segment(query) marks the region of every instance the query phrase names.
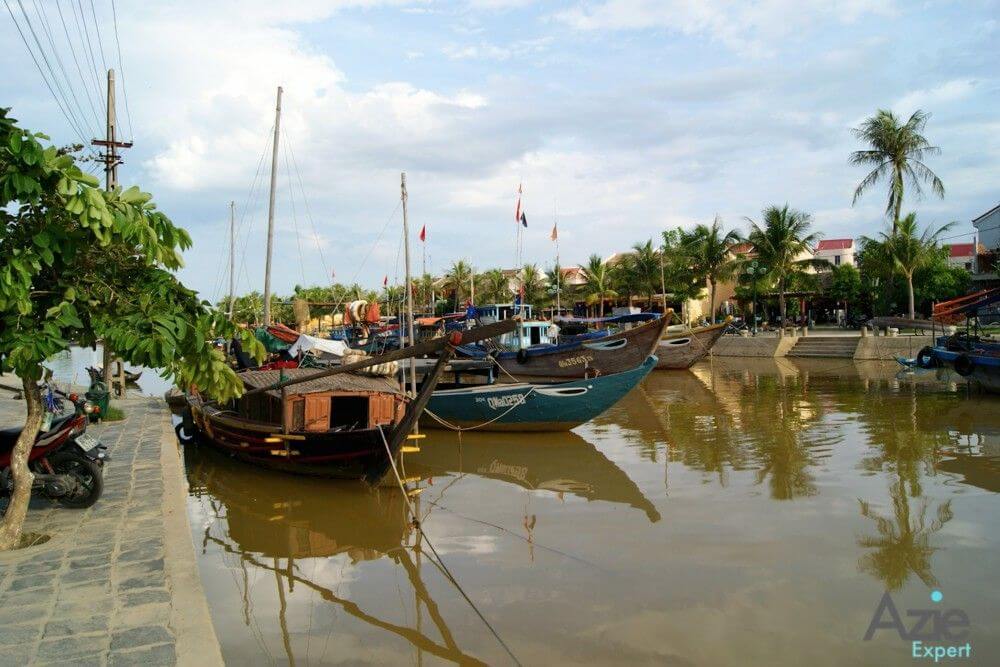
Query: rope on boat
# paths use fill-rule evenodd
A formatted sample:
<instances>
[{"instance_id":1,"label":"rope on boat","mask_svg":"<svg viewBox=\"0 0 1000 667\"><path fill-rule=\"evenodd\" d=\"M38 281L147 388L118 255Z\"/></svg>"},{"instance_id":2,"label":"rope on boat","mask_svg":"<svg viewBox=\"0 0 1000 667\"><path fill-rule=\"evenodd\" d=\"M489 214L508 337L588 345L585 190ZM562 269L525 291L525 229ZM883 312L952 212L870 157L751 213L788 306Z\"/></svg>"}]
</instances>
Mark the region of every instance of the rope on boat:
<instances>
[{"instance_id":1,"label":"rope on boat","mask_svg":"<svg viewBox=\"0 0 1000 667\"><path fill-rule=\"evenodd\" d=\"M520 667L522 664L501 636L468 595L441 558L429 537L423 529L420 519L413 505L400 475L390 448L381 425L377 426L395 477L406 504L407 509L412 518L412 525L421 535L433 554L435 563L448 580L452 583L476 614L490 631L515 664Z\"/></svg>"},{"instance_id":2,"label":"rope on boat","mask_svg":"<svg viewBox=\"0 0 1000 667\"><path fill-rule=\"evenodd\" d=\"M500 414L493 418L487 421L477 425L469 427L461 427L448 422L425 407L424 411L436 421L443 426L448 429L460 432L475 430L493 423L501 419L516 408L521 406L536 389L532 386L528 391L520 396L521 400L517 402Z\"/></svg>"}]
</instances>

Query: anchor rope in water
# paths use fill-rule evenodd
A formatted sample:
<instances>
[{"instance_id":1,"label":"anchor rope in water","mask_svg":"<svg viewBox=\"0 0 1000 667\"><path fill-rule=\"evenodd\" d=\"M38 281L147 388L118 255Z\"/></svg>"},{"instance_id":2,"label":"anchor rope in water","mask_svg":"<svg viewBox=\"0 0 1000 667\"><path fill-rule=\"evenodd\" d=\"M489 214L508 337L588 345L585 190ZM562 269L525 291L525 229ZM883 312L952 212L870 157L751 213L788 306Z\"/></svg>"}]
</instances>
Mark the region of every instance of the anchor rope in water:
<instances>
[{"instance_id":1,"label":"anchor rope in water","mask_svg":"<svg viewBox=\"0 0 1000 667\"><path fill-rule=\"evenodd\" d=\"M446 577L455 587L480 619L493 635L517 667L523 665L497 631L468 595L441 558L429 537L424 530L419 517L413 505L400 475L390 448L381 425L377 425L378 429L389 459L391 467L413 522L413 526L422 536L433 554L435 563Z\"/></svg>"}]
</instances>

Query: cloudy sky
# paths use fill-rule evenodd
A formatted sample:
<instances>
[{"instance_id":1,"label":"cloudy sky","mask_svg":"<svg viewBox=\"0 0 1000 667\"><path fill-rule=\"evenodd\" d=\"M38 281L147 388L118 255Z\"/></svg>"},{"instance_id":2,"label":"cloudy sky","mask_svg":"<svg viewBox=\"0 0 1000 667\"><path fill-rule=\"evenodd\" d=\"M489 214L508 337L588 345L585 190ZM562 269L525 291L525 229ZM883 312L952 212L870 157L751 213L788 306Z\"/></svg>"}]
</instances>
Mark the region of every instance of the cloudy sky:
<instances>
[{"instance_id":1,"label":"cloudy sky","mask_svg":"<svg viewBox=\"0 0 1000 667\"><path fill-rule=\"evenodd\" d=\"M945 183L947 198L905 202L928 224L959 220L956 233L972 231L968 220L1000 202L1000 29L1000 3L992 1L630 0L341 0L116 2L128 114L119 92L122 133L135 141L119 177L154 193L161 207L196 238L181 276L210 299L224 293L228 204L235 199L239 224L239 291L262 286L267 171L276 86L284 87L274 280L279 293L300 284L359 281L373 287L401 273L399 173L407 172L411 229L428 226L427 267L439 272L457 258L470 259L478 268L513 265L515 191L522 182L528 222L524 260L551 265L556 250L548 235L557 216L564 266L623 249L668 227L693 225L718 215L740 229L766 205L788 203L813 214L816 227L829 238L873 234L884 226L884 191L875 191L852 208L850 195L863 173L846 162L857 145L849 130L880 106L907 115L918 108L933 112L926 134L943 152L929 162ZM62 0L7 0L33 48L33 28L55 72L77 73L69 36L84 75L66 95L84 134L97 133L101 90L94 70L118 65L110 0L95 0L96 29L88 5ZM0 19L1 100L24 124L66 144L77 136L54 102L8 14ZM80 38L88 24L92 52ZM421 263L421 244L414 242L415 262Z\"/></svg>"}]
</instances>

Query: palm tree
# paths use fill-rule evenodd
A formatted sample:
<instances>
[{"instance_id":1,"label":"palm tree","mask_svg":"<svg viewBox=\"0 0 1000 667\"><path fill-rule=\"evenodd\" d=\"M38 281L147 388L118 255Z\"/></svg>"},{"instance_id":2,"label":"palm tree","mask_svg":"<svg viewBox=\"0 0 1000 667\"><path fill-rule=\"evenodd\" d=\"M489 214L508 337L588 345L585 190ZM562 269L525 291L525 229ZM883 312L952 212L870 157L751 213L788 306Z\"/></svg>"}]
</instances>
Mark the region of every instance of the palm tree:
<instances>
[{"instance_id":1,"label":"palm tree","mask_svg":"<svg viewBox=\"0 0 1000 667\"><path fill-rule=\"evenodd\" d=\"M918 237L918 227L915 213L911 212L899 221L891 234L881 233L881 241L863 237L862 243L865 250L875 262L892 267L893 271L903 276L907 280L908 298L908 318L915 319L915 308L913 278L914 272L932 262L939 249L939 241L941 234L951 228L956 223L949 223L932 232L928 226Z\"/></svg>"},{"instance_id":2,"label":"palm tree","mask_svg":"<svg viewBox=\"0 0 1000 667\"><path fill-rule=\"evenodd\" d=\"M429 308L433 311L433 306L432 302L434 291L434 279L432 275L428 273L424 273L413 281L415 307L420 309Z\"/></svg>"},{"instance_id":3,"label":"palm tree","mask_svg":"<svg viewBox=\"0 0 1000 667\"><path fill-rule=\"evenodd\" d=\"M894 234L900 220L904 189L904 183L909 182L918 198L922 195L921 182L929 183L933 192L940 197L944 197L944 187L939 177L923 163L924 155L940 154L940 148L930 145L922 133L931 114L916 110L903 125L892 111L879 109L875 115L866 119L861 125L853 130L856 137L869 145L871 149L855 151L850 155L851 165L873 168L855 189L852 205L869 189L885 178L889 181L889 193L886 214L892 218Z\"/></svg>"},{"instance_id":4,"label":"palm tree","mask_svg":"<svg viewBox=\"0 0 1000 667\"><path fill-rule=\"evenodd\" d=\"M633 245L633 252L628 258L629 271L633 274L634 280L638 289L647 296L648 307L652 308L653 295L661 289L661 259L659 250L654 246L652 240L648 240L644 243L637 243Z\"/></svg>"},{"instance_id":5,"label":"palm tree","mask_svg":"<svg viewBox=\"0 0 1000 667\"><path fill-rule=\"evenodd\" d=\"M599 316L604 317L604 299L617 297L618 293L612 287L612 272L599 255L592 253L585 268L581 267L585 281L582 286L588 305L600 304Z\"/></svg>"},{"instance_id":6,"label":"palm tree","mask_svg":"<svg viewBox=\"0 0 1000 667\"><path fill-rule=\"evenodd\" d=\"M523 287L525 303L533 304L536 308L540 308L545 300L546 290L546 285L543 279L543 275L539 270L536 264L526 263L522 268L519 278Z\"/></svg>"},{"instance_id":7,"label":"palm tree","mask_svg":"<svg viewBox=\"0 0 1000 667\"><path fill-rule=\"evenodd\" d=\"M736 230L723 231L721 218L716 216L711 226L699 224L690 232L682 233L682 247L689 260L692 271L701 280L708 280L710 287L710 310L712 323L716 323L716 297L717 283L721 280L729 280L735 275L741 260L733 255L730 248L741 240Z\"/></svg>"},{"instance_id":8,"label":"palm tree","mask_svg":"<svg viewBox=\"0 0 1000 667\"><path fill-rule=\"evenodd\" d=\"M810 258L799 258L804 254L811 255L812 247L818 240L818 234L808 232L811 225L811 215L791 208L787 204L783 207L771 206L763 210L763 226L747 218L751 228L748 240L753 246L758 263L767 268L768 275L777 283L779 294L779 305L781 324L779 335L783 334L783 327L786 315L786 302L785 297L789 282L794 275L801 273L809 266L828 265L826 261Z\"/></svg>"},{"instance_id":9,"label":"palm tree","mask_svg":"<svg viewBox=\"0 0 1000 667\"><path fill-rule=\"evenodd\" d=\"M446 287L454 291L454 298L455 308L457 311L464 290L469 286L473 270L471 266L463 260L459 260L454 262L445 277L445 283Z\"/></svg>"},{"instance_id":10,"label":"palm tree","mask_svg":"<svg viewBox=\"0 0 1000 667\"><path fill-rule=\"evenodd\" d=\"M478 275L477 283L483 294L482 299L483 303L493 302L496 303L507 301L510 296L509 280L500 268L493 268Z\"/></svg>"}]
</instances>

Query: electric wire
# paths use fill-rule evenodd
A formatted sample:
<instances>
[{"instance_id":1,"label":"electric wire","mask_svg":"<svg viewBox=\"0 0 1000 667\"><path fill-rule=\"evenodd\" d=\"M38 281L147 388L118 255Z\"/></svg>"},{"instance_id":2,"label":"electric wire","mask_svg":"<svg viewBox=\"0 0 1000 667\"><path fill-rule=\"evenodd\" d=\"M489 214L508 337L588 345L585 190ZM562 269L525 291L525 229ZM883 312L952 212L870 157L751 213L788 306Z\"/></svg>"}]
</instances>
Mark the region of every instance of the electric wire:
<instances>
[{"instance_id":1,"label":"electric wire","mask_svg":"<svg viewBox=\"0 0 1000 667\"><path fill-rule=\"evenodd\" d=\"M81 51L86 46L85 54L90 63L92 72L94 77L95 89L100 92L102 89L102 82L99 74L87 23L81 0L76 0L75 4L71 5L77 25L77 31L83 38L81 41ZM106 118L107 110L107 106L106 99L98 93L98 100L103 102L99 107Z\"/></svg>"},{"instance_id":2,"label":"electric wire","mask_svg":"<svg viewBox=\"0 0 1000 667\"><path fill-rule=\"evenodd\" d=\"M295 171L305 209L307 219L311 227L316 245L325 274L334 283L334 279L332 273L326 262L322 247L320 234L319 236L305 192L300 170L299 170L290 138L286 135L286 139L285 143L292 161L292 166Z\"/></svg>"},{"instance_id":3,"label":"electric wire","mask_svg":"<svg viewBox=\"0 0 1000 667\"><path fill-rule=\"evenodd\" d=\"M290 168L286 141L284 145L285 170L286 174L286 182L288 189L288 196L292 211L293 230L295 235L296 243L299 256L299 266L302 279L302 288L307 287L304 266L304 257L302 251L301 240L298 227L297 218L297 212L291 178L291 172Z\"/></svg>"},{"instance_id":4,"label":"electric wire","mask_svg":"<svg viewBox=\"0 0 1000 667\"><path fill-rule=\"evenodd\" d=\"M95 31L101 56L101 62L104 70L106 73L109 69L107 66L103 45L103 41L101 37L100 29L95 7L93 0L90 0L91 13L93 18Z\"/></svg>"},{"instance_id":5,"label":"electric wire","mask_svg":"<svg viewBox=\"0 0 1000 667\"><path fill-rule=\"evenodd\" d=\"M118 27L117 14L115 0L111 0L112 13L114 33L121 84L121 89L123 94L126 116L128 123L130 141L134 140L133 127L129 104L122 56L118 31Z\"/></svg>"},{"instance_id":6,"label":"electric wire","mask_svg":"<svg viewBox=\"0 0 1000 667\"><path fill-rule=\"evenodd\" d=\"M85 77L72 39L71 39L61 6L61 2L55 2L65 37L78 72L80 82L84 91L93 116L96 123L96 127L100 128L102 123L91 93L91 88L87 85Z\"/></svg>"}]
</instances>

